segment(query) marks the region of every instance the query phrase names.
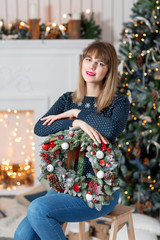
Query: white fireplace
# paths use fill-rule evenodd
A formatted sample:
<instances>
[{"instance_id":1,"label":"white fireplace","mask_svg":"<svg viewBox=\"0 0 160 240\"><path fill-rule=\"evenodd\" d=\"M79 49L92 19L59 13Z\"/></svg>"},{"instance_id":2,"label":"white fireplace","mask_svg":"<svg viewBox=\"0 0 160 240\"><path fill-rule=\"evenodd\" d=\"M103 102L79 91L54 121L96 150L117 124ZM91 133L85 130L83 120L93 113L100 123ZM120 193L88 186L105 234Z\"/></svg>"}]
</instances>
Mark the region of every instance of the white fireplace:
<instances>
[{"instance_id":1,"label":"white fireplace","mask_svg":"<svg viewBox=\"0 0 160 240\"><path fill-rule=\"evenodd\" d=\"M7 41L0 41L0 111L14 110L21 111L32 111L34 118L34 124L53 104L64 92L73 91L76 87L78 75L79 61L83 49L94 40L18 40L9 40ZM35 174L34 185L39 184L38 178L40 171L39 164L40 166L40 158L39 153L40 149L40 145L44 138L35 136L35 157L33 155L33 159L35 158ZM11 194L18 194L29 190L32 187L23 187L25 188L9 189L0 189L2 195ZM2 149L3 148L5 143L1 144ZM2 163L2 159L0 159L0 164Z\"/></svg>"}]
</instances>

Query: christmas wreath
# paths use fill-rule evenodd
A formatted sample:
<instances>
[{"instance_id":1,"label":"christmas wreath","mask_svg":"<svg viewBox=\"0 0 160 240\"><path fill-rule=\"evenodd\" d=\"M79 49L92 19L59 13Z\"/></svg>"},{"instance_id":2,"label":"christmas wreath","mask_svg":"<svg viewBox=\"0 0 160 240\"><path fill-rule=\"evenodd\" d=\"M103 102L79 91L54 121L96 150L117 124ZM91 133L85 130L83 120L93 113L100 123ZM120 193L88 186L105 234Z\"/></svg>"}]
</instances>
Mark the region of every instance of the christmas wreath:
<instances>
[{"instance_id":1,"label":"christmas wreath","mask_svg":"<svg viewBox=\"0 0 160 240\"><path fill-rule=\"evenodd\" d=\"M117 155L117 151L114 145L95 142L84 132L79 128L72 127L67 130L61 131L55 134L50 134L47 138L42 144L42 148L40 153L41 159L41 173L39 179L47 179L51 187L52 187L57 191L61 193L67 193L74 196L77 196L83 199L87 202L89 207L94 207L98 210L101 210L102 205L108 205L113 198L113 194L118 188L118 179L117 174L118 164L116 160ZM89 160L93 168L95 175L88 173L86 177L82 175L83 169L83 162L85 155ZM78 169L76 172L74 169L74 162L78 157Z\"/></svg>"}]
</instances>

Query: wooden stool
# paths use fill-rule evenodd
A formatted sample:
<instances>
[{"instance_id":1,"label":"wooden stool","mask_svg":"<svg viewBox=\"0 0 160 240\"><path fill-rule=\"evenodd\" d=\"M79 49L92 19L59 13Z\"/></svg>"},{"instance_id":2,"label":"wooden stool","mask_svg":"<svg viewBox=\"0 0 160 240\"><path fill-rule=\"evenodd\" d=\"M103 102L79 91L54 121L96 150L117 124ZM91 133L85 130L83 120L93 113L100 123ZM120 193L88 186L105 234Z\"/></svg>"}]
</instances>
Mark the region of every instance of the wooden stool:
<instances>
[{"instance_id":1,"label":"wooden stool","mask_svg":"<svg viewBox=\"0 0 160 240\"><path fill-rule=\"evenodd\" d=\"M99 234L99 238L102 240L116 240L117 232L126 224L127 224L128 238L130 240L135 240L134 230L133 225L132 216L131 214L134 210L135 209L131 207L118 204L115 208L110 214L106 215L101 218L96 219L92 220L89 221L90 225L91 226L95 227L95 229ZM85 222L79 222L79 240L85 240L85 235L84 237L85 231ZM65 232L67 225L67 223L64 223L62 227L63 231ZM100 223L100 220L101 222L103 218L103 224ZM109 234L109 230L110 228L110 232Z\"/></svg>"}]
</instances>

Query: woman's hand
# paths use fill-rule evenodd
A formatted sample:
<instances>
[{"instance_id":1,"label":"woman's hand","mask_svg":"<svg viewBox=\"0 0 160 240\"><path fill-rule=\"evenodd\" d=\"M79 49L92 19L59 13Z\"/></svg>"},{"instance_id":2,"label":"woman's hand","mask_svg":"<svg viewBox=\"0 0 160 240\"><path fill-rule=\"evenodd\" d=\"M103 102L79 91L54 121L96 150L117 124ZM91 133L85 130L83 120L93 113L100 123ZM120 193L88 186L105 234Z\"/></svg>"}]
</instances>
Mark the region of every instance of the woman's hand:
<instances>
[{"instance_id":1,"label":"woman's hand","mask_svg":"<svg viewBox=\"0 0 160 240\"><path fill-rule=\"evenodd\" d=\"M50 115L46 117L39 119L42 121L46 121L42 124L45 125L48 123L48 125L50 125L55 121L60 119L67 118L72 119L77 118L78 115L81 110L77 109L72 109L70 110L69 110L63 113L55 115Z\"/></svg>"},{"instance_id":2,"label":"woman's hand","mask_svg":"<svg viewBox=\"0 0 160 240\"><path fill-rule=\"evenodd\" d=\"M73 121L72 126L75 127L79 127L90 136L93 141L98 141L96 142L101 143L102 141L106 144L110 143L109 142L107 138L102 135L95 129L91 126L85 122L81 120L77 119Z\"/></svg>"}]
</instances>

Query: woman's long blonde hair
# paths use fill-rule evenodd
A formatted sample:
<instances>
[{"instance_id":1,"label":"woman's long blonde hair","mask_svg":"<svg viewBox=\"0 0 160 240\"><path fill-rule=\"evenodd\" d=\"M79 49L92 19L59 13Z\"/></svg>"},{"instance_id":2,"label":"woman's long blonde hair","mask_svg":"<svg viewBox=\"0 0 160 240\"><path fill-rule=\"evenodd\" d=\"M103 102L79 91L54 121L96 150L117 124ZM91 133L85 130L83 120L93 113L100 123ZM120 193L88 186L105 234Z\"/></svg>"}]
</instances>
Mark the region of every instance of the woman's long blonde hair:
<instances>
[{"instance_id":1,"label":"woman's long blonde hair","mask_svg":"<svg viewBox=\"0 0 160 240\"><path fill-rule=\"evenodd\" d=\"M108 66L108 71L106 76L103 81L103 88L100 94L95 100L97 107L97 111L100 112L105 108L111 104L115 95L117 89L118 81L118 60L116 52L114 46L109 43L101 41L96 41L92 43L88 46L88 47L84 49L83 54L80 61L79 76L79 78L77 90L72 93L72 98L73 102L77 104L83 101L83 100L86 95L86 83L83 78L82 75L82 63L85 57L93 55L100 59L103 62Z\"/></svg>"}]
</instances>

